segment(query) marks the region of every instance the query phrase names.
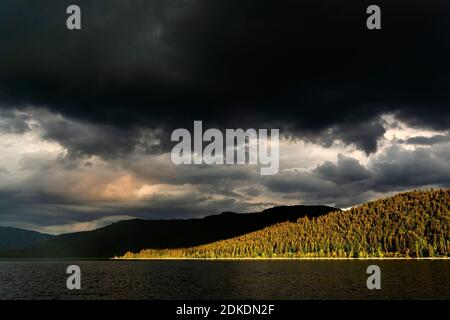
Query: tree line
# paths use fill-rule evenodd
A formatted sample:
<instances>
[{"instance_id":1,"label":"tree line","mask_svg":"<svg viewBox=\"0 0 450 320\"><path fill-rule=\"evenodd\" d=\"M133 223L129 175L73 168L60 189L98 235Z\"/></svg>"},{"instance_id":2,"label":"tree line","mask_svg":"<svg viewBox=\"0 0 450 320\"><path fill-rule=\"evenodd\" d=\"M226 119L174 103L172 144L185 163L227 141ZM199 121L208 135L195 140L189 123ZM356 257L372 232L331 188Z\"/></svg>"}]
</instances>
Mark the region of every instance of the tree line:
<instances>
[{"instance_id":1,"label":"tree line","mask_svg":"<svg viewBox=\"0 0 450 320\"><path fill-rule=\"evenodd\" d=\"M373 201L345 211L337 211L315 218L302 217L295 222L279 223L261 230L230 239L190 248L170 249L145 249L138 253L127 252L122 258L284 258L330 257L335 258L396 257L441 257L450 255L450 188L426 191L414 191L403 193L384 199Z\"/></svg>"}]
</instances>

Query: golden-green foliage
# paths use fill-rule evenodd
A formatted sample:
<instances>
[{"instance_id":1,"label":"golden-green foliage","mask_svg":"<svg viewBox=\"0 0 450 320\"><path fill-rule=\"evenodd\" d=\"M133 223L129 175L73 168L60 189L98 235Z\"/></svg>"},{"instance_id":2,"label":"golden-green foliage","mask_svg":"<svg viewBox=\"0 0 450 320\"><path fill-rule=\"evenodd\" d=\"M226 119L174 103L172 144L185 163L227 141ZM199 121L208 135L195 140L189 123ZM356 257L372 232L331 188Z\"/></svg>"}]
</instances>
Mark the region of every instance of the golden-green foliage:
<instances>
[{"instance_id":1,"label":"golden-green foliage","mask_svg":"<svg viewBox=\"0 0 450 320\"><path fill-rule=\"evenodd\" d=\"M305 257L433 257L450 255L450 190L415 191L399 194L389 198L368 203L346 211L336 212L312 219L306 217L298 219L297 223L281 223L235 238L190 248L157 250L147 249L136 254L129 252L122 258L249 258L282 257L286 258Z\"/></svg>"}]
</instances>

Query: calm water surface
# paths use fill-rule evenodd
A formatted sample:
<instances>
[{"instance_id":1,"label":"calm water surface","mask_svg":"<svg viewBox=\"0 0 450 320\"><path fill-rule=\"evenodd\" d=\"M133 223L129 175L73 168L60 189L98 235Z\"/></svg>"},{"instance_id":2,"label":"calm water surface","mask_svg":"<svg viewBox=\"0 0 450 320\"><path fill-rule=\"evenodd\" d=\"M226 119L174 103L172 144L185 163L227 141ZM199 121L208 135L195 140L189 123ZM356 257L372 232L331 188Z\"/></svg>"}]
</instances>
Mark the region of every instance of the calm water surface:
<instances>
[{"instance_id":1,"label":"calm water surface","mask_svg":"<svg viewBox=\"0 0 450 320\"><path fill-rule=\"evenodd\" d=\"M435 260L381 261L353 260L331 261L325 260L313 261L214 261L207 261L0 261L0 299L450 299L450 261ZM66 289L66 267L72 264L80 265L82 272L82 289L78 291L70 291ZM366 268L372 264L380 265L382 275L382 290L368 290L366 286Z\"/></svg>"}]
</instances>

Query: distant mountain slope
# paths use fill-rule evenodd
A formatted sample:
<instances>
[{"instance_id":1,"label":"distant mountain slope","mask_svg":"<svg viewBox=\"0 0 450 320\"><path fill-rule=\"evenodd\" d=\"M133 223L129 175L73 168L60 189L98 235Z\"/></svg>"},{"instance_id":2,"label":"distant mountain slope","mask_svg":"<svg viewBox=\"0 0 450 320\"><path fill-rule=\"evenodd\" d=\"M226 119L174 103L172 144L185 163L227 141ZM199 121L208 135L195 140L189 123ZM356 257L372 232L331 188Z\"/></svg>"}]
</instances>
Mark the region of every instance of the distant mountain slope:
<instances>
[{"instance_id":1,"label":"distant mountain slope","mask_svg":"<svg viewBox=\"0 0 450 320\"><path fill-rule=\"evenodd\" d=\"M0 227L0 250L10 249L21 248L32 246L37 244L45 240L49 239L53 237L52 235L44 234L38 232L9 227Z\"/></svg>"},{"instance_id":2,"label":"distant mountain slope","mask_svg":"<svg viewBox=\"0 0 450 320\"><path fill-rule=\"evenodd\" d=\"M223 258L262 257L423 257L450 256L450 189L430 191L416 191L399 194L389 198L368 203L347 211L334 212L313 220L307 217L299 218L297 222L280 223L261 230L231 239L186 249L160 250L144 250L137 254L127 253L124 258Z\"/></svg>"},{"instance_id":3,"label":"distant mountain slope","mask_svg":"<svg viewBox=\"0 0 450 320\"><path fill-rule=\"evenodd\" d=\"M98 258L107 258L117 255L122 255L128 251L138 251L145 248L173 248L194 246L230 238L257 230L284 221L295 221L302 216L317 217L338 209L325 206L284 206L268 209L259 213L240 214L234 213L223 213L219 215L209 216L202 219L178 220L142 220L138 219L123 221L92 231L60 235L31 250L0 252L0 257L43 257Z\"/></svg>"}]
</instances>

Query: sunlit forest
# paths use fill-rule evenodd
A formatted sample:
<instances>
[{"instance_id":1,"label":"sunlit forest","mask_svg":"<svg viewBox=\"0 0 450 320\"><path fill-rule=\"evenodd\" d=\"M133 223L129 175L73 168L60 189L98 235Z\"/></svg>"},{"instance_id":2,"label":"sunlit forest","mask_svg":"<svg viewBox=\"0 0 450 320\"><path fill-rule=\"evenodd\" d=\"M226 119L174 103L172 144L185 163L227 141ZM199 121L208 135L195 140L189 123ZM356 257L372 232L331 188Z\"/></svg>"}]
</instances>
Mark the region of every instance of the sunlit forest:
<instances>
[{"instance_id":1,"label":"sunlit forest","mask_svg":"<svg viewBox=\"0 0 450 320\"><path fill-rule=\"evenodd\" d=\"M364 204L346 211L339 211L315 218L302 217L295 222L284 222L239 237L190 248L170 249L147 249L137 253L128 252L121 258L298 258L319 257L342 258L391 257L441 257L450 255L450 189L425 191L412 191Z\"/></svg>"}]
</instances>

